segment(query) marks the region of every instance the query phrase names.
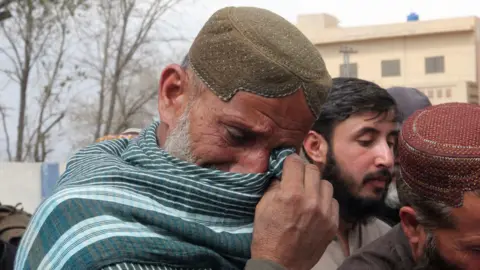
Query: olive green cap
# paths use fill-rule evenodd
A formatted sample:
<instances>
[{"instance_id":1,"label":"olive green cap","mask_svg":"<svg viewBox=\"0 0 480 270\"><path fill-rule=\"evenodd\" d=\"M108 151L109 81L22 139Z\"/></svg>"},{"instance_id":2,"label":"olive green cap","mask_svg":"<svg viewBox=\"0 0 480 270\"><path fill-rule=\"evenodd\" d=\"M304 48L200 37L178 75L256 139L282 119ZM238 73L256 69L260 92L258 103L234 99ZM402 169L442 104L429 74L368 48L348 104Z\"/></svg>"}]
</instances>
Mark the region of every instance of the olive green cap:
<instances>
[{"instance_id":1,"label":"olive green cap","mask_svg":"<svg viewBox=\"0 0 480 270\"><path fill-rule=\"evenodd\" d=\"M331 84L331 79L321 55L312 43L292 24L280 16L267 10L253 7L228 7L219 10L213 14L203 27L194 41L189 52L189 60L192 68L196 74L206 85L213 92L224 101L228 101L239 91L244 91L270 98L279 98L295 93L299 88L303 90L308 104L314 116L318 117L319 111L325 100Z\"/></svg>"}]
</instances>

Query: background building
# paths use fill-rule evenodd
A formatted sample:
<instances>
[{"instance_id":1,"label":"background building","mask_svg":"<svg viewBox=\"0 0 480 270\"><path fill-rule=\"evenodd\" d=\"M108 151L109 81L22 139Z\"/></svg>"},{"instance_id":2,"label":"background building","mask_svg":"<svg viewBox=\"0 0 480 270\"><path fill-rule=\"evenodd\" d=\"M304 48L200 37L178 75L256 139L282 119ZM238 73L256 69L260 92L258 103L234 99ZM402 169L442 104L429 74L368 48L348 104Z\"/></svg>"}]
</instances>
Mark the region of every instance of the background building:
<instances>
[{"instance_id":1,"label":"background building","mask_svg":"<svg viewBox=\"0 0 480 270\"><path fill-rule=\"evenodd\" d=\"M17 203L21 203L25 211L33 213L40 203L46 198L51 195L60 176L65 171L66 163L39 163L17 162L0 162L0 204L9 205L16 205Z\"/></svg>"},{"instance_id":2,"label":"background building","mask_svg":"<svg viewBox=\"0 0 480 270\"><path fill-rule=\"evenodd\" d=\"M384 87L401 86L414 87L424 92L430 99L433 104L449 102L460 102L479 103L480 59L480 20L476 17L468 17L427 21L420 21L416 14L410 14L405 23L343 28L338 26L339 20L330 14L311 14L298 16L297 27L318 47L332 76L348 76L371 80Z\"/></svg>"}]
</instances>

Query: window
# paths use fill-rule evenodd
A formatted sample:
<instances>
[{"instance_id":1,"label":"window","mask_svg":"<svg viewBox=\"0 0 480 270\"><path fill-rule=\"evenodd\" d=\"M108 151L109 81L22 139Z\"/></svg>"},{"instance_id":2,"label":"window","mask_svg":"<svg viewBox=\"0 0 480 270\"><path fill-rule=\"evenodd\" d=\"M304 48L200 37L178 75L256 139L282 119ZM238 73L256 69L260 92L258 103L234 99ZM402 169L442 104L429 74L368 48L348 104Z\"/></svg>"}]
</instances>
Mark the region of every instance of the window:
<instances>
[{"instance_id":1,"label":"window","mask_svg":"<svg viewBox=\"0 0 480 270\"><path fill-rule=\"evenodd\" d=\"M445 68L444 65L444 56L437 56L433 57L426 57L425 60L425 72L426 74L439 73L444 73Z\"/></svg>"},{"instance_id":2,"label":"window","mask_svg":"<svg viewBox=\"0 0 480 270\"><path fill-rule=\"evenodd\" d=\"M448 88L446 90L446 96L447 98L451 98L451 90L452 89Z\"/></svg>"},{"instance_id":3,"label":"window","mask_svg":"<svg viewBox=\"0 0 480 270\"><path fill-rule=\"evenodd\" d=\"M468 103L478 104L479 97L477 93L470 92L468 95Z\"/></svg>"},{"instance_id":4,"label":"window","mask_svg":"<svg viewBox=\"0 0 480 270\"><path fill-rule=\"evenodd\" d=\"M400 60L382 60L381 63L381 67L382 77L386 77L399 76L401 75L400 66Z\"/></svg>"},{"instance_id":5,"label":"window","mask_svg":"<svg viewBox=\"0 0 480 270\"><path fill-rule=\"evenodd\" d=\"M476 89L469 89L468 94L469 97L473 99L478 99L478 94Z\"/></svg>"},{"instance_id":6,"label":"window","mask_svg":"<svg viewBox=\"0 0 480 270\"><path fill-rule=\"evenodd\" d=\"M442 90L444 89L437 89L437 98L442 98L443 92Z\"/></svg>"},{"instance_id":7,"label":"window","mask_svg":"<svg viewBox=\"0 0 480 270\"><path fill-rule=\"evenodd\" d=\"M428 98L433 98L434 94L433 95L433 90L428 90L428 96L427 94Z\"/></svg>"},{"instance_id":8,"label":"window","mask_svg":"<svg viewBox=\"0 0 480 270\"><path fill-rule=\"evenodd\" d=\"M358 72L357 63L351 63L350 62L349 67L348 71L347 68L345 64L341 64L340 67L340 77L348 77L357 78L358 74Z\"/></svg>"}]
</instances>

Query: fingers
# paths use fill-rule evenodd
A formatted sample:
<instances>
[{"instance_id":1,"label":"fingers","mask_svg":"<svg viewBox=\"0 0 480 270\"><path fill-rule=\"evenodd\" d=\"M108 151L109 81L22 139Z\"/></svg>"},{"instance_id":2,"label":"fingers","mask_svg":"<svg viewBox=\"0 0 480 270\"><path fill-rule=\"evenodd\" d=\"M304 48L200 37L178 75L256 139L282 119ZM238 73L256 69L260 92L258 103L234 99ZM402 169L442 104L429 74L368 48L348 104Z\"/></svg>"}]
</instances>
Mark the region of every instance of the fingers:
<instances>
[{"instance_id":1,"label":"fingers","mask_svg":"<svg viewBox=\"0 0 480 270\"><path fill-rule=\"evenodd\" d=\"M333 227L332 229L336 232L338 230L339 226L339 205L337 200L336 199L332 199L331 204L329 216L331 217L331 220Z\"/></svg>"},{"instance_id":2,"label":"fingers","mask_svg":"<svg viewBox=\"0 0 480 270\"><path fill-rule=\"evenodd\" d=\"M296 154L292 154L286 158L283 168L283 172L281 181L280 186L281 184L281 189L287 192L296 193L304 193L304 182L305 166L305 162Z\"/></svg>"},{"instance_id":3,"label":"fingers","mask_svg":"<svg viewBox=\"0 0 480 270\"><path fill-rule=\"evenodd\" d=\"M325 221L328 220L331 222L327 222L332 226L332 231L336 231L338 229L339 221L339 206L337 201L333 197L333 187L330 182L321 179L321 173L316 165L308 164L297 155L293 154L286 158L284 165L282 179L280 183L273 183L270 189L280 187L282 194L289 199L305 196L302 202L307 205L307 209L319 210Z\"/></svg>"},{"instance_id":4,"label":"fingers","mask_svg":"<svg viewBox=\"0 0 480 270\"><path fill-rule=\"evenodd\" d=\"M330 208L331 203L332 205L333 197L333 187L331 183L326 180L319 180L319 186L320 186L318 191L320 199L320 204L325 207L329 207Z\"/></svg>"},{"instance_id":5,"label":"fingers","mask_svg":"<svg viewBox=\"0 0 480 270\"><path fill-rule=\"evenodd\" d=\"M334 192L332 184L326 180L322 180L318 182L320 182L319 195L320 204L322 208L327 210L326 212L326 217L330 222L332 226L332 231L336 232L338 228L339 224L339 205L336 199L333 198L333 194Z\"/></svg>"},{"instance_id":6,"label":"fingers","mask_svg":"<svg viewBox=\"0 0 480 270\"><path fill-rule=\"evenodd\" d=\"M304 183L306 195L311 198L318 197L321 191L321 175L319 170L315 165L311 164L307 164L305 167Z\"/></svg>"}]
</instances>

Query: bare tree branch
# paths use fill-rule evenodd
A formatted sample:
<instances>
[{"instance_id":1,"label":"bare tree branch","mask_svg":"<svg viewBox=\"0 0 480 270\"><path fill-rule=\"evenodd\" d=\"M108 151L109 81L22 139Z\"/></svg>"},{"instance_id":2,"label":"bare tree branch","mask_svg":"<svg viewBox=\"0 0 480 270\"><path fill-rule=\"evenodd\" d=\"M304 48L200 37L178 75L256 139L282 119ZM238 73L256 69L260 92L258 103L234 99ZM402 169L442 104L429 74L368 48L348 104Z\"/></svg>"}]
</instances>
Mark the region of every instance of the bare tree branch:
<instances>
[{"instance_id":1,"label":"bare tree branch","mask_svg":"<svg viewBox=\"0 0 480 270\"><path fill-rule=\"evenodd\" d=\"M106 30L104 43L103 46L103 59L100 74L101 78L100 81L99 100L99 104L97 112L95 129L94 136L93 141L100 136L103 119L104 106L105 102L105 97L107 89L107 84L106 86L107 78L107 74L109 62L109 52L113 31L112 27L116 27L116 24L112 20L112 2L107 1L107 8L104 8L105 20L105 26Z\"/></svg>"},{"instance_id":2,"label":"bare tree branch","mask_svg":"<svg viewBox=\"0 0 480 270\"><path fill-rule=\"evenodd\" d=\"M135 6L135 1L131 1L130 3L127 3L127 0L121 0L121 9L123 13L122 20L122 25L120 38L119 42L119 46L117 50L115 65L115 69L110 96L110 105L109 105L104 135L106 135L110 132L111 124L112 126L113 115L115 108L116 97L118 90L118 84L123 71L123 66L125 65L125 61L122 61L122 57L124 57L124 47L127 29L130 17L132 11ZM131 52L129 51L127 55Z\"/></svg>"},{"instance_id":3,"label":"bare tree branch","mask_svg":"<svg viewBox=\"0 0 480 270\"><path fill-rule=\"evenodd\" d=\"M8 159L8 161L12 161L12 156L10 144L10 139L6 122L6 109L0 106L0 116L2 121L2 125L4 132L6 143L5 141L6 146L6 150Z\"/></svg>"},{"instance_id":4,"label":"bare tree branch","mask_svg":"<svg viewBox=\"0 0 480 270\"><path fill-rule=\"evenodd\" d=\"M54 95L53 88L55 83L58 79L58 73L61 68L61 64L65 51L65 40L67 37L67 27L65 23L61 23L60 28L61 29L59 50L54 63L53 68L47 67L44 69L48 71L47 72L46 77L48 78L48 82L44 89L43 93L41 97L39 118L37 123L36 134L36 140L34 144L34 160L38 162L38 161L42 161L43 153L47 153L44 151L42 151L42 157L40 157L39 152L41 147L45 147L45 137L54 125L58 124L60 120L62 120L65 114L62 112L59 117L52 122L52 124L44 130L42 130L43 126L45 123L45 115L48 105Z\"/></svg>"},{"instance_id":5,"label":"bare tree branch","mask_svg":"<svg viewBox=\"0 0 480 270\"><path fill-rule=\"evenodd\" d=\"M12 16L11 12L7 9L8 5L14 1L15 0L2 0L4 1L0 1L0 22L1 22L12 17ZM1 9L4 9L2 12Z\"/></svg>"},{"instance_id":6,"label":"bare tree branch","mask_svg":"<svg viewBox=\"0 0 480 270\"><path fill-rule=\"evenodd\" d=\"M83 4L86 0L60 0L54 1L25 0L21 1L10 1L10 9L12 13L12 19L1 22L2 35L7 42L8 47L0 48L0 52L6 56L13 68L1 70L4 74L18 84L19 99L14 160L19 161L30 159L41 162L49 151L45 139L51 137L47 134L52 131L51 124L57 125L64 117L65 109L53 108L61 105L60 96L68 80L62 80L60 71L64 69L63 60L65 56L68 29L71 25L71 19L75 10ZM27 121L28 113L35 113L34 122ZM48 121L55 115L59 115L58 120ZM39 85L46 85L39 91ZM32 111L32 108L38 108L38 112Z\"/></svg>"},{"instance_id":7,"label":"bare tree branch","mask_svg":"<svg viewBox=\"0 0 480 270\"><path fill-rule=\"evenodd\" d=\"M0 9L5 8L11 3L15 0L2 0L4 1L0 1Z\"/></svg>"},{"instance_id":8,"label":"bare tree branch","mask_svg":"<svg viewBox=\"0 0 480 270\"><path fill-rule=\"evenodd\" d=\"M15 68L17 72L17 76L21 77L21 67L19 66L19 62L20 64L22 60L20 53L13 39L8 33L9 30L5 28L4 24L1 25L3 32L3 34L6 38L8 42L11 46L11 48L14 52L14 56L11 56L6 50L2 48L2 53L8 57L13 62L11 63L15 65Z\"/></svg>"},{"instance_id":9,"label":"bare tree branch","mask_svg":"<svg viewBox=\"0 0 480 270\"><path fill-rule=\"evenodd\" d=\"M119 82L122 75L125 71L126 66L130 63L134 55L136 54L140 47L145 46L148 42L148 37L154 24L158 21L161 16L163 15L175 5L181 2L181 0L152 1L145 13L142 13L140 26L134 35L135 37L130 46L126 49L126 39L129 22L133 19L132 15L135 7L136 1L132 1L122 0L122 9L123 13L122 20L122 29L116 55L115 70L110 95L110 102L108 110L104 133L103 135L106 135L112 131L111 129L112 123L114 117L117 94L119 90Z\"/></svg>"},{"instance_id":10,"label":"bare tree branch","mask_svg":"<svg viewBox=\"0 0 480 270\"><path fill-rule=\"evenodd\" d=\"M95 99L90 95L82 100L77 100L75 105L70 107L68 115L75 127L77 137L73 143L77 146L84 145L93 141L104 135L120 132L129 127L144 127L157 115L158 69L166 58L164 48L168 49L168 43L183 42L188 40L163 30L168 27L166 14L177 6L182 9L181 4L186 3L190 4L188 0L99 0L92 10L98 13L89 17L89 23L82 28L76 30L85 42L80 43L83 58L79 59L77 63L87 74L87 80L94 83ZM92 130L88 134L82 135L86 130Z\"/></svg>"}]
</instances>

